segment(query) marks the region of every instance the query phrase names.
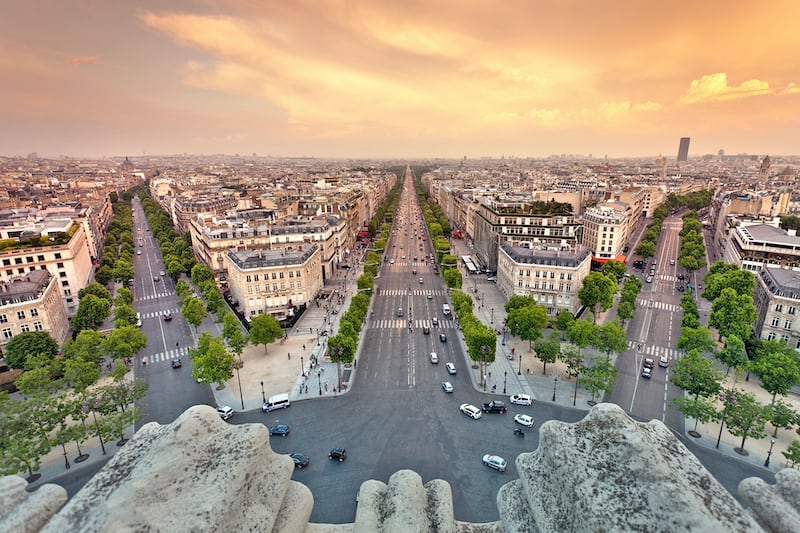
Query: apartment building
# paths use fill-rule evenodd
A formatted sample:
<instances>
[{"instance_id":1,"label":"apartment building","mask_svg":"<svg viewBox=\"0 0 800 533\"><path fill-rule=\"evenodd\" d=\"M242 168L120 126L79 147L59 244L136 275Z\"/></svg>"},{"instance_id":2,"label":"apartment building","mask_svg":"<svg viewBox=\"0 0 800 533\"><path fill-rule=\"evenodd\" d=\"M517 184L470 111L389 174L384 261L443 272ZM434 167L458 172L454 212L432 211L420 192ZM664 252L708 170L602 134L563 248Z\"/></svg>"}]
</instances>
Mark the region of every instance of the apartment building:
<instances>
[{"instance_id":1,"label":"apartment building","mask_svg":"<svg viewBox=\"0 0 800 533\"><path fill-rule=\"evenodd\" d=\"M56 280L67 316L73 315L77 309L78 301L77 295L79 290L85 287L90 282L93 272L93 267L89 251L88 238L83 225L70 220L62 220L58 224L53 220L48 220L47 225L38 226L35 231L20 234L16 236L16 241L0 251L0 281L8 281L33 271L43 269L48 270ZM0 234L7 238L13 238L7 229L0 229Z\"/></svg>"},{"instance_id":2,"label":"apartment building","mask_svg":"<svg viewBox=\"0 0 800 533\"><path fill-rule=\"evenodd\" d=\"M574 315L578 312L581 306L578 293L584 279L591 271L591 254L587 248L580 246L564 250L554 250L538 247L515 246L508 242L504 242L499 249L497 276L498 289L508 298L514 295L529 295L539 304L545 307L549 316L555 316L560 309L565 309Z\"/></svg>"},{"instance_id":3,"label":"apartment building","mask_svg":"<svg viewBox=\"0 0 800 533\"><path fill-rule=\"evenodd\" d=\"M300 244L299 246L277 250L229 250L226 255L226 269L231 296L238 304L240 310L248 319L261 313L268 313L280 321L294 315L297 306L305 304L312 300L323 287L320 262L321 254L319 246L315 244Z\"/></svg>"},{"instance_id":4,"label":"apartment building","mask_svg":"<svg viewBox=\"0 0 800 533\"><path fill-rule=\"evenodd\" d=\"M800 272L793 270L765 264L756 274L756 287L754 293L754 302L758 317L754 326L755 333L761 339L782 341L794 349L800 350L800 320L798 314L800 307Z\"/></svg>"},{"instance_id":5,"label":"apartment building","mask_svg":"<svg viewBox=\"0 0 800 533\"><path fill-rule=\"evenodd\" d=\"M738 265L742 268L753 272L761 270L765 264L800 270L800 238L793 229L788 231L777 227L778 220L761 218L753 219L745 217L727 217L726 228L722 233L721 250L724 261Z\"/></svg>"},{"instance_id":6,"label":"apartment building","mask_svg":"<svg viewBox=\"0 0 800 533\"><path fill-rule=\"evenodd\" d=\"M633 217L633 211L630 204L622 202L607 202L599 206L587 209L583 216L583 244L591 251L595 261L603 262L616 259L623 251L630 236L631 224Z\"/></svg>"},{"instance_id":7,"label":"apartment building","mask_svg":"<svg viewBox=\"0 0 800 533\"><path fill-rule=\"evenodd\" d=\"M69 322L62 301L58 279L45 270L40 269L31 271L21 276L5 281L0 281L0 346L6 345L16 334L32 331L46 331L61 345L66 339L69 332Z\"/></svg>"},{"instance_id":8,"label":"apartment building","mask_svg":"<svg viewBox=\"0 0 800 533\"><path fill-rule=\"evenodd\" d=\"M173 222L177 231L183 233L188 231L191 219L198 214L203 213L210 213L222 216L226 212L237 207L238 199L238 194L229 193L224 195L222 194L201 194L195 191L190 193L181 194L172 201L172 210Z\"/></svg>"}]
</instances>

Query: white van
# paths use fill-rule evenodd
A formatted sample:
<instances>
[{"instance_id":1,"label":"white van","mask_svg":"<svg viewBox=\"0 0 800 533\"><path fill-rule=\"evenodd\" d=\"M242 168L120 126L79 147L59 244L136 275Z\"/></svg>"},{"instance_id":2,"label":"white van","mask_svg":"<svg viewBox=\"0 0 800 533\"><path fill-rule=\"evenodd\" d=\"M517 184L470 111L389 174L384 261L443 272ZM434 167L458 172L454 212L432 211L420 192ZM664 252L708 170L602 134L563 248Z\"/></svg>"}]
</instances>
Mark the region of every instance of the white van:
<instances>
[{"instance_id":1,"label":"white van","mask_svg":"<svg viewBox=\"0 0 800 533\"><path fill-rule=\"evenodd\" d=\"M269 397L266 403L262 407L262 412L269 412L278 409L288 408L290 406L290 402L288 393L284 393Z\"/></svg>"},{"instance_id":2,"label":"white van","mask_svg":"<svg viewBox=\"0 0 800 533\"><path fill-rule=\"evenodd\" d=\"M446 303L442 305L442 311L445 316L449 316L451 314L451 310L449 304Z\"/></svg>"},{"instance_id":3,"label":"white van","mask_svg":"<svg viewBox=\"0 0 800 533\"><path fill-rule=\"evenodd\" d=\"M137 312L136 315L136 323L137 327L142 327L142 323L141 316L140 312Z\"/></svg>"}]
</instances>

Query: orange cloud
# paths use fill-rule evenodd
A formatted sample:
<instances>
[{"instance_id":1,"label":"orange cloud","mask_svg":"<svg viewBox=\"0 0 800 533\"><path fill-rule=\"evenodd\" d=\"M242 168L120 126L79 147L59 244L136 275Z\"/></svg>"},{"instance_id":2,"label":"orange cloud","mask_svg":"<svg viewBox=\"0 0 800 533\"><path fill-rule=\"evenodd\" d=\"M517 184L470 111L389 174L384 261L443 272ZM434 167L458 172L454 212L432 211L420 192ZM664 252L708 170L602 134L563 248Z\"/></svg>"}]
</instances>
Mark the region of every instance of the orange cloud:
<instances>
[{"instance_id":1,"label":"orange cloud","mask_svg":"<svg viewBox=\"0 0 800 533\"><path fill-rule=\"evenodd\" d=\"M717 101L730 100L768 94L774 94L778 91L771 89L768 82L755 79L748 80L737 86L729 86L726 72L704 75L701 79L692 81L688 90L681 98L682 103L691 104L709 101Z\"/></svg>"},{"instance_id":2,"label":"orange cloud","mask_svg":"<svg viewBox=\"0 0 800 533\"><path fill-rule=\"evenodd\" d=\"M99 60L99 56L75 56L77 57L72 57L65 60L66 63L75 66L81 66L85 64L93 63Z\"/></svg>"}]
</instances>

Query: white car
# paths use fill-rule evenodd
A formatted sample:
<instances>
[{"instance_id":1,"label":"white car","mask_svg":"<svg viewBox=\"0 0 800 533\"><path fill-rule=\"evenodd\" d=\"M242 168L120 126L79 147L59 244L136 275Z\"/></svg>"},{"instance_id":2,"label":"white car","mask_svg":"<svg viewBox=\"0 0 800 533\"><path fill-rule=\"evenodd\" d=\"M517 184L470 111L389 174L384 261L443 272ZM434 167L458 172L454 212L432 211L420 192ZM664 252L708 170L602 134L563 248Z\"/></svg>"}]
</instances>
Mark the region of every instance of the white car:
<instances>
[{"instance_id":1,"label":"white car","mask_svg":"<svg viewBox=\"0 0 800 533\"><path fill-rule=\"evenodd\" d=\"M233 416L234 412L234 411L231 407L227 406L219 406L218 408L217 406L217 411L222 420L227 420Z\"/></svg>"},{"instance_id":2,"label":"white car","mask_svg":"<svg viewBox=\"0 0 800 533\"><path fill-rule=\"evenodd\" d=\"M480 419L482 414L481 410L475 406L468 404L463 404L458 408L462 413L476 420Z\"/></svg>"},{"instance_id":3,"label":"white car","mask_svg":"<svg viewBox=\"0 0 800 533\"><path fill-rule=\"evenodd\" d=\"M502 457L494 455L487 454L482 457L483 464L489 467L504 473L508 464Z\"/></svg>"},{"instance_id":4,"label":"white car","mask_svg":"<svg viewBox=\"0 0 800 533\"><path fill-rule=\"evenodd\" d=\"M442 388L445 393L452 393L454 389L452 384L449 382L442 382L441 384Z\"/></svg>"},{"instance_id":5,"label":"white car","mask_svg":"<svg viewBox=\"0 0 800 533\"><path fill-rule=\"evenodd\" d=\"M530 395L524 394L515 394L510 397L510 403L517 405L524 405L528 406L532 405L532 399Z\"/></svg>"},{"instance_id":6,"label":"white car","mask_svg":"<svg viewBox=\"0 0 800 533\"><path fill-rule=\"evenodd\" d=\"M439 361L438 356L436 352L431 352L429 356L430 358L430 362L433 364L438 364Z\"/></svg>"},{"instance_id":7,"label":"white car","mask_svg":"<svg viewBox=\"0 0 800 533\"><path fill-rule=\"evenodd\" d=\"M514 421L519 424L528 428L532 428L534 424L534 420L531 416L523 414L518 414L514 416Z\"/></svg>"},{"instance_id":8,"label":"white car","mask_svg":"<svg viewBox=\"0 0 800 533\"><path fill-rule=\"evenodd\" d=\"M451 375L455 375L456 373L456 369L455 365L451 362L449 362L445 364L447 372Z\"/></svg>"}]
</instances>

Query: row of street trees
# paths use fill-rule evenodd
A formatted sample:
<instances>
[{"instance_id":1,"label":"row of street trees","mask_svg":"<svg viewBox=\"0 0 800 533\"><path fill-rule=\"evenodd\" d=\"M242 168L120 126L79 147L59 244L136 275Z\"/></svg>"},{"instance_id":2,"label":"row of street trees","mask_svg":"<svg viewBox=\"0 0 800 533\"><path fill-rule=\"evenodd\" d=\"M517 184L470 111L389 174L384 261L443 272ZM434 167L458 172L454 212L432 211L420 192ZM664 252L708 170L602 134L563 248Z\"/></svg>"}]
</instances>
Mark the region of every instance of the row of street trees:
<instances>
[{"instance_id":1,"label":"row of street trees","mask_svg":"<svg viewBox=\"0 0 800 533\"><path fill-rule=\"evenodd\" d=\"M706 266L705 255L706 250L702 233L702 225L699 220L696 212L692 210L684 214L682 218L683 224L680 234L681 240L681 244L678 262L683 268L690 272L694 272Z\"/></svg>"},{"instance_id":2,"label":"row of street trees","mask_svg":"<svg viewBox=\"0 0 800 533\"><path fill-rule=\"evenodd\" d=\"M193 267L197 264L191 249L191 235L188 231L182 236L174 229L170 215L154 200L150 196L146 190L140 188L138 195L149 224L152 234L158 241L166 273L175 282L182 273L190 276Z\"/></svg>"}]
</instances>

